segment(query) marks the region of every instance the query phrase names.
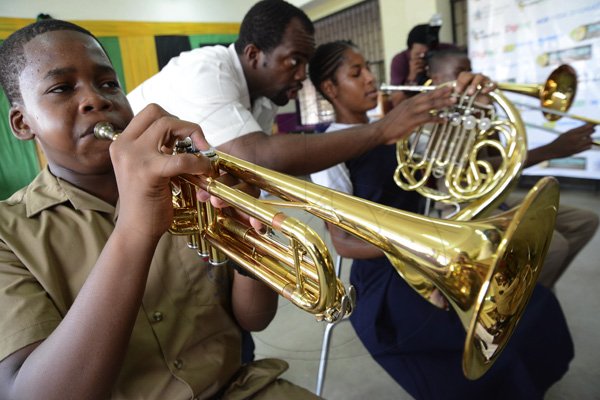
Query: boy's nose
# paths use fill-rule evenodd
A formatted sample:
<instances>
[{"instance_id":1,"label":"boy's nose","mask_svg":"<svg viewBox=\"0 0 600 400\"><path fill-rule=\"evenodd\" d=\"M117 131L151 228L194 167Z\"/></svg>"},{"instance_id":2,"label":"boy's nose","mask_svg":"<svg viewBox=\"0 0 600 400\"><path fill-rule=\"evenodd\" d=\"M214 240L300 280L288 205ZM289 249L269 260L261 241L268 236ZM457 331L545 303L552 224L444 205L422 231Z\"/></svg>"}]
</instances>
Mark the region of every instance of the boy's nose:
<instances>
[{"instance_id":1,"label":"boy's nose","mask_svg":"<svg viewBox=\"0 0 600 400\"><path fill-rule=\"evenodd\" d=\"M86 90L82 93L82 97L80 103L80 111L83 112L97 111L110 109L112 106L112 102L96 89L91 88Z\"/></svg>"}]
</instances>

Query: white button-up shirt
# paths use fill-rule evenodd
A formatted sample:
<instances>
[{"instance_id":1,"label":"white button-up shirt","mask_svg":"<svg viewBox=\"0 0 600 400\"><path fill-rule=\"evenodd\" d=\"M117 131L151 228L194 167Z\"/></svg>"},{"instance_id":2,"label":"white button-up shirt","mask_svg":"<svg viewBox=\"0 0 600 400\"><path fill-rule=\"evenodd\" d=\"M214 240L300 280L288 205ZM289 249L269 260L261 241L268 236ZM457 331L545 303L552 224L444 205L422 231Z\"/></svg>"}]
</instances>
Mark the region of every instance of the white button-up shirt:
<instances>
[{"instance_id":1,"label":"white button-up shirt","mask_svg":"<svg viewBox=\"0 0 600 400\"><path fill-rule=\"evenodd\" d=\"M251 132L262 131L270 134L277 111L277 106L265 97L258 98L252 104L240 61L233 44L228 47L220 46L208 46L181 53L178 57L174 57L161 71L141 84L127 96L134 112L137 113L150 103L158 104L170 113L181 119L199 123L209 143L215 147Z\"/></svg>"}]
</instances>

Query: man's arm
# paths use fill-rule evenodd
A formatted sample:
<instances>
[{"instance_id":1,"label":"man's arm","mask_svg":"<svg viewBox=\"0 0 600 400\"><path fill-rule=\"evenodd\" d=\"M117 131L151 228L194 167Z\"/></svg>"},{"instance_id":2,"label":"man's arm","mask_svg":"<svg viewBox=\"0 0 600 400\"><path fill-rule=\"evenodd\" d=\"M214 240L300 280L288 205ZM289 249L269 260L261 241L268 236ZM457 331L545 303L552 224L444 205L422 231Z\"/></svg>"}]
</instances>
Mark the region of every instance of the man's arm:
<instances>
[{"instance_id":1,"label":"man's arm","mask_svg":"<svg viewBox=\"0 0 600 400\"><path fill-rule=\"evenodd\" d=\"M268 168L294 175L309 174L329 167L360 155L381 144L392 144L412 133L414 129L427 123L440 123L444 121L431 111L443 109L452 105L455 101L451 96L453 89L449 87L442 87L435 90L419 94L403 102L392 110L383 118L376 122L330 133L326 135L305 135L291 134L267 135L261 132L253 132L221 144L218 148L224 152ZM496 88L494 84L486 85L489 81L484 75L462 72L457 79L454 90L458 93L474 94L477 87L483 85L482 93L488 93Z\"/></svg>"},{"instance_id":2,"label":"man's arm","mask_svg":"<svg viewBox=\"0 0 600 400\"><path fill-rule=\"evenodd\" d=\"M293 175L304 175L324 169L357 156L381 144L390 144L408 135L418 126L431 122L440 122L440 118L431 114L430 110L434 109L438 110L452 105L449 87L437 90L415 96L392 110L383 118L375 123L362 125L322 135L304 134L284 134L268 135L262 132L253 132L227 142L217 147L222 151L262 166Z\"/></svg>"},{"instance_id":3,"label":"man's arm","mask_svg":"<svg viewBox=\"0 0 600 400\"><path fill-rule=\"evenodd\" d=\"M326 223L333 244L338 254L343 257L354 259L370 259L384 256L383 250L365 241L354 236L330 223Z\"/></svg>"}]
</instances>

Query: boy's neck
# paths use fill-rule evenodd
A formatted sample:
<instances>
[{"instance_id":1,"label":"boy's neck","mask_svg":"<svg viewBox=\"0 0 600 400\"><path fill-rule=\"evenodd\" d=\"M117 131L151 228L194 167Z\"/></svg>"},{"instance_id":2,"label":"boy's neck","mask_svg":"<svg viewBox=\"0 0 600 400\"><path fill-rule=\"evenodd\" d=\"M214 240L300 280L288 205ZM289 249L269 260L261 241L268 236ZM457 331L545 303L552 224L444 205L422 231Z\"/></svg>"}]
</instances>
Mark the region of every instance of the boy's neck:
<instances>
[{"instance_id":1,"label":"boy's neck","mask_svg":"<svg viewBox=\"0 0 600 400\"><path fill-rule=\"evenodd\" d=\"M113 170L110 170L103 174L82 174L54 165L50 164L49 168L52 174L66 181L91 194L112 205L116 205L118 198L118 188Z\"/></svg>"}]
</instances>

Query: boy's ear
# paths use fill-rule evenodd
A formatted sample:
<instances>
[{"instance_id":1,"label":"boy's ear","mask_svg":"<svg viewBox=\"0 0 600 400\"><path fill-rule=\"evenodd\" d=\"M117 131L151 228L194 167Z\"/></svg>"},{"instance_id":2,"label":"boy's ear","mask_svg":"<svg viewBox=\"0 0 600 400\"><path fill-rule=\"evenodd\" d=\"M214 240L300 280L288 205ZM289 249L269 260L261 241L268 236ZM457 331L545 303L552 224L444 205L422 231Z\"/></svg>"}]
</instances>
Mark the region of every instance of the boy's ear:
<instances>
[{"instance_id":1,"label":"boy's ear","mask_svg":"<svg viewBox=\"0 0 600 400\"><path fill-rule=\"evenodd\" d=\"M249 65L253 68L256 68L258 64L261 52L254 44L249 44L245 46L243 53L244 57Z\"/></svg>"},{"instance_id":2,"label":"boy's ear","mask_svg":"<svg viewBox=\"0 0 600 400\"><path fill-rule=\"evenodd\" d=\"M32 140L35 136L28 124L26 122L21 107L22 106L12 106L9 111L9 122L13 133L15 137L21 140Z\"/></svg>"}]
</instances>

